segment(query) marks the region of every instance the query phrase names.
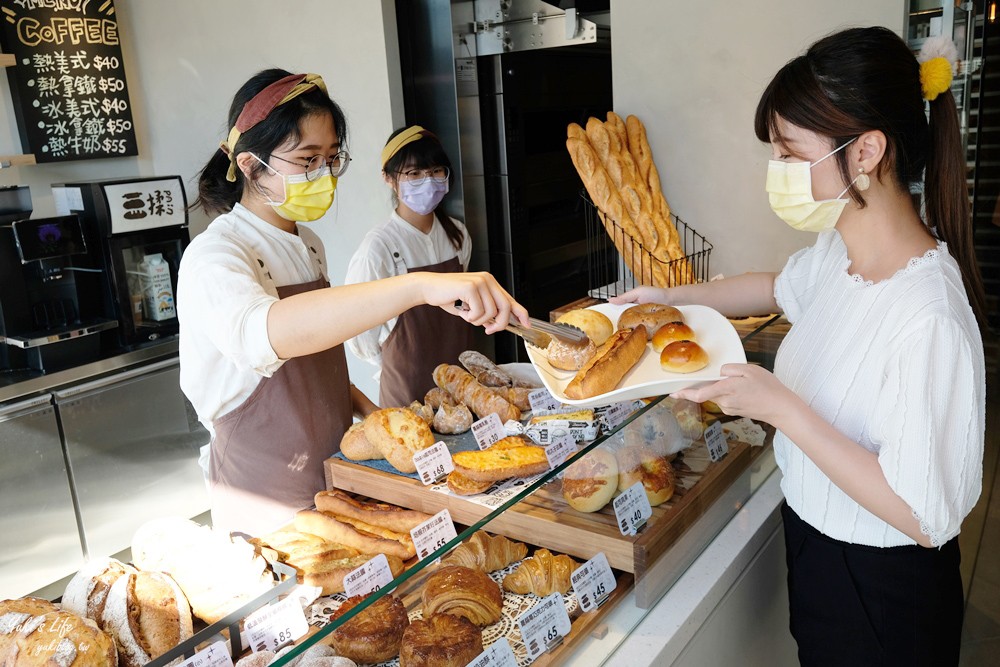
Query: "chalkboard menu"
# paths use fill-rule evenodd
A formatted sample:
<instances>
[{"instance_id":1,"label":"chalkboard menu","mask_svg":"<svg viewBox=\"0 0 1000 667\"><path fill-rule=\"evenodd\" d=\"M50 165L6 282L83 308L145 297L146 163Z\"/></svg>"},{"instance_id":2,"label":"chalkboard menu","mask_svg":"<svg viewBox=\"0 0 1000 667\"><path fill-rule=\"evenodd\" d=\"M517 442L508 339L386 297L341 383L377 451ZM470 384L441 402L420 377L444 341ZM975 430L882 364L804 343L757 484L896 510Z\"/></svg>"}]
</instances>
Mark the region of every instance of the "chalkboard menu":
<instances>
[{"instance_id":1,"label":"chalkboard menu","mask_svg":"<svg viewBox=\"0 0 1000 667\"><path fill-rule=\"evenodd\" d=\"M15 56L15 65L6 69L24 153L33 153L38 163L138 155L113 0L4 0L0 9L0 44L4 52Z\"/></svg>"}]
</instances>

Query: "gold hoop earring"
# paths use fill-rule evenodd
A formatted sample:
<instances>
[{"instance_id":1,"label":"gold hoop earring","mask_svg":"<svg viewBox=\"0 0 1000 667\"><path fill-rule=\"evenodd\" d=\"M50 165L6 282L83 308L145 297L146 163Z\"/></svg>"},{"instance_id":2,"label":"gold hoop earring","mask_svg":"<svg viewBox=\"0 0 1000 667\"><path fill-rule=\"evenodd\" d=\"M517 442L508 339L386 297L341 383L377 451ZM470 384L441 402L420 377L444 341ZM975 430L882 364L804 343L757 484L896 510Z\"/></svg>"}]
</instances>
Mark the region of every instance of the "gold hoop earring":
<instances>
[{"instance_id":1,"label":"gold hoop earring","mask_svg":"<svg viewBox=\"0 0 1000 667\"><path fill-rule=\"evenodd\" d=\"M859 168L859 174L855 180L855 186L858 191L862 192L867 190L870 186L870 177L865 173L863 168Z\"/></svg>"}]
</instances>

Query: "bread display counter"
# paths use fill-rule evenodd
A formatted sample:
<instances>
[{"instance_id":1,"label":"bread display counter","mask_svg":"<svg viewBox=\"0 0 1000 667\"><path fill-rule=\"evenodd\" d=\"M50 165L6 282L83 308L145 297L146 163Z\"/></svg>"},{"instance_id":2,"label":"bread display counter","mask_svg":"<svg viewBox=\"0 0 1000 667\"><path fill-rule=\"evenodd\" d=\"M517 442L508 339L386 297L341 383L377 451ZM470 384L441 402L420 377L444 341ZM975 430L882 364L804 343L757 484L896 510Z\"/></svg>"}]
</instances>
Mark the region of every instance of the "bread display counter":
<instances>
[{"instance_id":1,"label":"bread display counter","mask_svg":"<svg viewBox=\"0 0 1000 667\"><path fill-rule=\"evenodd\" d=\"M283 665L307 654L302 664L329 665L544 665L575 664L582 650L593 665L603 663L755 492L774 467L766 427L713 412L712 407L657 396L589 410L547 414L539 407L505 423L503 437L480 450L482 432L436 435L410 410L391 411L361 423L354 431L353 457L368 448L368 461L337 456L326 461L328 489L317 493L315 509L301 511L293 524L271 534L252 537L250 550L297 572L300 586L279 597L271 584L260 588L258 561L243 542L238 563L212 564L223 546L164 549L162 545L195 544L197 530L183 521L174 526L147 526L133 537L132 565L83 569L62 600L112 634L143 625L143 603L155 609L158 597L189 598L195 633L224 618L229 643L220 647L223 635L190 637L167 654L140 653L119 659L119 665L160 664L177 656L202 661L210 650L234 651L237 665ZM410 456L411 469L389 440L412 429L439 442L453 469ZM126 624L105 609L112 587L131 616ZM152 574L180 556L181 563L169 567L182 596ZM522 363L500 369L529 381L531 372ZM251 573L253 586L240 585L237 573ZM233 583L223 596L216 581ZM502 392L516 404L518 392ZM0 635L1 657L8 638Z\"/></svg>"}]
</instances>

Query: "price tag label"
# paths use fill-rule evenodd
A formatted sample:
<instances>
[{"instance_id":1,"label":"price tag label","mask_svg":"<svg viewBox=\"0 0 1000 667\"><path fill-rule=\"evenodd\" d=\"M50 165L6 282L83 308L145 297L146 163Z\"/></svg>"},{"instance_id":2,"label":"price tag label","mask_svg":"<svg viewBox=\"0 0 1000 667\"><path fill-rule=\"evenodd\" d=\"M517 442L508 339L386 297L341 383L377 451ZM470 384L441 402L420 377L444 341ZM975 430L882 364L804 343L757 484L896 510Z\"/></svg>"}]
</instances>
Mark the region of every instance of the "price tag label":
<instances>
[{"instance_id":1,"label":"price tag label","mask_svg":"<svg viewBox=\"0 0 1000 667\"><path fill-rule=\"evenodd\" d=\"M717 462L723 458L728 452L728 445L723 430L721 422L715 421L705 430L704 435L710 458L713 462Z\"/></svg>"},{"instance_id":2,"label":"price tag label","mask_svg":"<svg viewBox=\"0 0 1000 667\"><path fill-rule=\"evenodd\" d=\"M514 653L506 637L502 637L486 648L483 652L467 665L467 667L518 667L518 662Z\"/></svg>"},{"instance_id":3,"label":"price tag label","mask_svg":"<svg viewBox=\"0 0 1000 667\"><path fill-rule=\"evenodd\" d=\"M555 438L552 443L545 448L545 452L549 462L550 469L554 468L564 462L579 451L575 441L570 435L563 435Z\"/></svg>"},{"instance_id":4,"label":"price tag label","mask_svg":"<svg viewBox=\"0 0 1000 667\"><path fill-rule=\"evenodd\" d=\"M437 550L457 536L456 530L448 509L444 509L437 514L413 528L410 532L418 555L418 559L422 559Z\"/></svg>"},{"instance_id":5,"label":"price tag label","mask_svg":"<svg viewBox=\"0 0 1000 667\"><path fill-rule=\"evenodd\" d=\"M443 441L438 441L433 445L414 454L413 460L416 467L416 471L424 485L429 485L446 475L454 470L451 454Z\"/></svg>"},{"instance_id":6,"label":"price tag label","mask_svg":"<svg viewBox=\"0 0 1000 667\"><path fill-rule=\"evenodd\" d=\"M297 597L286 597L285 599L261 609L248 616L244 625L247 642L254 653L265 650L276 651L306 634L309 627Z\"/></svg>"},{"instance_id":7,"label":"price tag label","mask_svg":"<svg viewBox=\"0 0 1000 667\"><path fill-rule=\"evenodd\" d=\"M616 587L616 580L604 553L600 552L571 573L571 581L583 612L595 610L604 602Z\"/></svg>"},{"instance_id":8,"label":"price tag label","mask_svg":"<svg viewBox=\"0 0 1000 667\"><path fill-rule=\"evenodd\" d=\"M345 596L350 597L364 595L379 590L390 583L393 578L388 562L384 554L378 554L364 564L347 574L344 578Z\"/></svg>"},{"instance_id":9,"label":"price tag label","mask_svg":"<svg viewBox=\"0 0 1000 667\"><path fill-rule=\"evenodd\" d=\"M542 410L555 410L560 408L561 404L546 388L542 387L531 391L528 396L532 412L535 413Z\"/></svg>"},{"instance_id":10,"label":"price tag label","mask_svg":"<svg viewBox=\"0 0 1000 667\"><path fill-rule=\"evenodd\" d=\"M499 415L492 413L472 424L472 430L479 449L483 450L488 448L505 437L506 433Z\"/></svg>"},{"instance_id":11,"label":"price tag label","mask_svg":"<svg viewBox=\"0 0 1000 667\"><path fill-rule=\"evenodd\" d=\"M744 417L722 425L723 430L727 436L727 440L736 440L748 443L752 446L757 447L763 446L766 438L766 434L761 426L749 419Z\"/></svg>"},{"instance_id":12,"label":"price tag label","mask_svg":"<svg viewBox=\"0 0 1000 667\"><path fill-rule=\"evenodd\" d=\"M178 667L233 667L233 662L225 641L220 640L212 644L206 648L196 653L190 658L179 664Z\"/></svg>"},{"instance_id":13,"label":"price tag label","mask_svg":"<svg viewBox=\"0 0 1000 667\"><path fill-rule=\"evenodd\" d=\"M619 426L630 416L633 410L633 402L629 401L616 403L608 407L604 414L609 431L616 429Z\"/></svg>"},{"instance_id":14,"label":"price tag label","mask_svg":"<svg viewBox=\"0 0 1000 667\"><path fill-rule=\"evenodd\" d=\"M624 536L635 536L638 531L652 515L652 509L641 481L634 484L613 500L613 504L620 531Z\"/></svg>"},{"instance_id":15,"label":"price tag label","mask_svg":"<svg viewBox=\"0 0 1000 667\"><path fill-rule=\"evenodd\" d=\"M517 621L521 631L522 639L527 649L528 657L532 662L549 649L559 645L563 637L569 633L571 628L571 623L560 593L555 592L545 598L537 605L520 616Z\"/></svg>"}]
</instances>

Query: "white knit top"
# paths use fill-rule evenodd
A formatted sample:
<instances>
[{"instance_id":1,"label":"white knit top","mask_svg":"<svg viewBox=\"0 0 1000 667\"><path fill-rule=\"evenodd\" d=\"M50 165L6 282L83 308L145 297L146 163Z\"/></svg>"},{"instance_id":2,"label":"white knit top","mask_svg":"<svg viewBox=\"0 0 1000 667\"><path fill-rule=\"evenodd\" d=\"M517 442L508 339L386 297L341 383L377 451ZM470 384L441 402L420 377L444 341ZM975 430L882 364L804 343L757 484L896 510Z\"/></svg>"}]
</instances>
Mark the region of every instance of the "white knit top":
<instances>
[{"instance_id":1,"label":"white knit top","mask_svg":"<svg viewBox=\"0 0 1000 667\"><path fill-rule=\"evenodd\" d=\"M841 433L876 455L890 487L908 504L934 546L941 546L960 532L961 523L981 494L985 420L985 366L982 340L962 283L959 267L943 242L886 280L874 284L849 273L850 263L841 235L835 230L819 234L816 244L793 255L775 281L774 297L792 325L775 358L775 375ZM826 535L845 542L883 547L915 544L913 540L861 507L830 481L783 433L777 432L774 443L777 462L784 475L782 486L788 504L799 516Z\"/></svg>"}]
</instances>

